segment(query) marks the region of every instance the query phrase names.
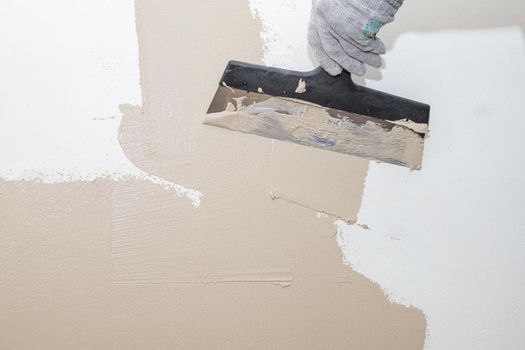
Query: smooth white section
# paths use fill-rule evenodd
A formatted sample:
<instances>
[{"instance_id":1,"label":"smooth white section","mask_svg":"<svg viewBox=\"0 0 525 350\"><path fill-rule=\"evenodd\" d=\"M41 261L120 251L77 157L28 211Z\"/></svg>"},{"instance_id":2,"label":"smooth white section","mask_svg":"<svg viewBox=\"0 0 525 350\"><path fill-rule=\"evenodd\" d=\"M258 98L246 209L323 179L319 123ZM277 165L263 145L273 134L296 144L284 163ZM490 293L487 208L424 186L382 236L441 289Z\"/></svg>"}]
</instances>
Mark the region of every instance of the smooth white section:
<instances>
[{"instance_id":1,"label":"smooth white section","mask_svg":"<svg viewBox=\"0 0 525 350\"><path fill-rule=\"evenodd\" d=\"M261 19L263 28L261 35L264 45L264 58L263 60L266 65L297 70L309 70L315 67L309 59L305 59L308 45L307 40L307 25L311 8L309 0L249 0L250 8L253 15Z\"/></svg>"},{"instance_id":2,"label":"smooth white section","mask_svg":"<svg viewBox=\"0 0 525 350\"><path fill-rule=\"evenodd\" d=\"M201 196L199 192L147 174L135 167L125 156L117 140L117 130L120 123L119 105L125 103L140 105L141 99L137 35L135 25L133 0L71 0L27 1L3 0L0 9L0 46L2 50L0 57L0 177L9 180L27 180L47 182L90 181L100 177L110 177L114 179L136 178L152 182L173 190L180 196L185 196L197 207Z\"/></svg>"},{"instance_id":3,"label":"smooth white section","mask_svg":"<svg viewBox=\"0 0 525 350\"><path fill-rule=\"evenodd\" d=\"M423 170L414 172L385 164L372 164L367 180L359 221L370 226L370 231L338 222L338 239L347 262L360 272L383 286L393 301L421 308L428 316L429 335L427 349L525 349L525 217L522 213L525 208L525 166L524 161L525 139L522 134L525 129L525 49L522 32L517 28L499 29L431 34L404 34L385 58L392 69L385 70L381 82L370 81L369 86L426 101L432 105L430 138L426 142ZM393 69L404 65L411 67L411 72ZM417 46L419 54L412 53Z\"/></svg>"},{"instance_id":4,"label":"smooth white section","mask_svg":"<svg viewBox=\"0 0 525 350\"><path fill-rule=\"evenodd\" d=\"M394 165L371 163L358 223L370 225L370 230L336 221L337 237L346 263L381 285L393 302L416 306L426 312L429 334L424 348L433 350L494 349L525 349L525 217L525 166L523 161L525 146L525 52L523 32L525 18L519 16L525 9L524 3L514 0L491 3L443 1L436 6L436 2L420 0L416 2L405 2L395 22L380 33L390 50L385 57L385 67L380 70L370 69L364 79L354 79L370 87L431 104L431 134L427 138L422 172L413 172ZM253 13L262 17L266 64L301 70L313 67L307 49L305 33L311 0L250 0Z\"/></svg>"}]
</instances>

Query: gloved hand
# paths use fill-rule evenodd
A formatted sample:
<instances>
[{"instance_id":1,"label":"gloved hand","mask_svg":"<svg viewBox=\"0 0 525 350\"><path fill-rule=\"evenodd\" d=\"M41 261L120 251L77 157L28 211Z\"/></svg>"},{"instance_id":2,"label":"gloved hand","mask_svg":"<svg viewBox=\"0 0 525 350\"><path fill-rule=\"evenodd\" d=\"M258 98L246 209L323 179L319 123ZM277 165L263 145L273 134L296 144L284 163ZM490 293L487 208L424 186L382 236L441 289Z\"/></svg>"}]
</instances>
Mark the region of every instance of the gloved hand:
<instances>
[{"instance_id":1,"label":"gloved hand","mask_svg":"<svg viewBox=\"0 0 525 350\"><path fill-rule=\"evenodd\" d=\"M365 63L377 68L383 64L379 55L385 53L385 47L382 41L376 37L377 32L385 24L393 21L396 12L402 4L403 0L312 0L312 11L309 26L308 38L310 46L319 64L331 75L339 75L343 69L360 76L364 74L366 70Z\"/></svg>"}]
</instances>

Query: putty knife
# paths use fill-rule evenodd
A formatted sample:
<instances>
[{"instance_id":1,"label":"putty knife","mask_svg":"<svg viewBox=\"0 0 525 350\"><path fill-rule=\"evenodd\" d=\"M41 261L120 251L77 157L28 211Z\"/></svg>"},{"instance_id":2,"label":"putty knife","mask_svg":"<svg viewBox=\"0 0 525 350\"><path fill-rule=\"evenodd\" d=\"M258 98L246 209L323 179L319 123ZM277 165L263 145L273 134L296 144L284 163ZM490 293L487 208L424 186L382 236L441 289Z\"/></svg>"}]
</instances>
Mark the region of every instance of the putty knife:
<instances>
[{"instance_id":1,"label":"putty knife","mask_svg":"<svg viewBox=\"0 0 525 350\"><path fill-rule=\"evenodd\" d=\"M391 95L355 84L347 71L336 77L331 76L320 67L310 72L300 72L262 66L230 60L219 83L219 87L210 106L204 122L206 124L275 139L400 165L416 169L421 167L424 140L428 127L430 105Z\"/></svg>"}]
</instances>

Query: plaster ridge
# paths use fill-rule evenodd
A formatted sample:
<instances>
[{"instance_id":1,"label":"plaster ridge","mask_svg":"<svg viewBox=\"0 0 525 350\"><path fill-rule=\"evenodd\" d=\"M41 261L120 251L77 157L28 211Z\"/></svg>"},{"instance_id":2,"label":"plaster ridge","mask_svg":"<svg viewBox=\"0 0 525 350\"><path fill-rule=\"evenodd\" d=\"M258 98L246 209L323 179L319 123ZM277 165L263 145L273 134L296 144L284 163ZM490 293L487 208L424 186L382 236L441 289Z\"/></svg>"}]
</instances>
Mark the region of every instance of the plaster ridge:
<instances>
[{"instance_id":1,"label":"plaster ridge","mask_svg":"<svg viewBox=\"0 0 525 350\"><path fill-rule=\"evenodd\" d=\"M293 205L297 205L298 206L309 210L321 215L325 215L333 218L336 220L341 220L346 223L352 225L356 223L356 220L347 217L321 209L319 209L305 205L299 202L286 198L282 197L275 193L270 191L269 193L272 200L281 200Z\"/></svg>"}]
</instances>

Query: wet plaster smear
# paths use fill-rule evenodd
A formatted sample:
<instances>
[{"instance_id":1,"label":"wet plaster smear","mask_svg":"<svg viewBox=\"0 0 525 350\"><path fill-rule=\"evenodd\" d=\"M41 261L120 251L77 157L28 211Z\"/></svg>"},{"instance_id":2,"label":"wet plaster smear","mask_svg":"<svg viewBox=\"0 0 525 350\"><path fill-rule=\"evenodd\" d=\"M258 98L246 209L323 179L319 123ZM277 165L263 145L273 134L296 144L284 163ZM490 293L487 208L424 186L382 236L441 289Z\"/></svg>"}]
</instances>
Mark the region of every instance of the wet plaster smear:
<instances>
[{"instance_id":1,"label":"wet plaster smear","mask_svg":"<svg viewBox=\"0 0 525 350\"><path fill-rule=\"evenodd\" d=\"M260 63L263 56L259 21L251 15L247 1L230 0L228 6L216 1L183 2L159 1L136 1L136 21L139 40L142 106L123 105L118 141L138 176L104 176L92 181L0 181L0 194L2 251L0 275L3 285L0 291L0 348L37 348L212 349L422 349L425 340L426 320L421 310L392 303L378 285L344 265L336 239L335 219L350 223L356 222L368 166L366 160L201 125L201 120L216 89L221 72L230 58Z\"/></svg>"}]
</instances>

